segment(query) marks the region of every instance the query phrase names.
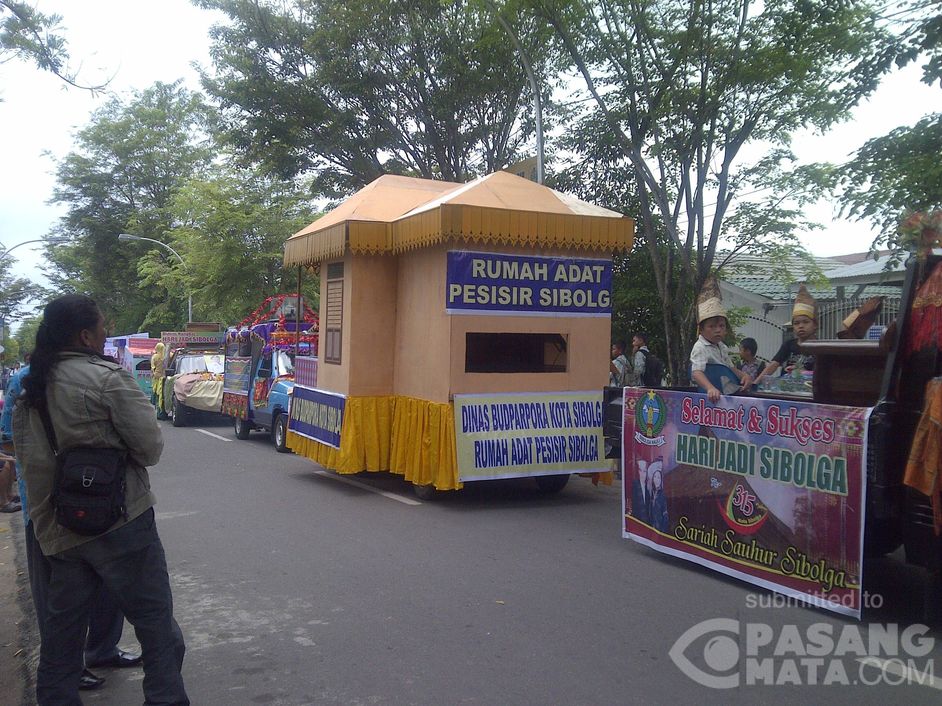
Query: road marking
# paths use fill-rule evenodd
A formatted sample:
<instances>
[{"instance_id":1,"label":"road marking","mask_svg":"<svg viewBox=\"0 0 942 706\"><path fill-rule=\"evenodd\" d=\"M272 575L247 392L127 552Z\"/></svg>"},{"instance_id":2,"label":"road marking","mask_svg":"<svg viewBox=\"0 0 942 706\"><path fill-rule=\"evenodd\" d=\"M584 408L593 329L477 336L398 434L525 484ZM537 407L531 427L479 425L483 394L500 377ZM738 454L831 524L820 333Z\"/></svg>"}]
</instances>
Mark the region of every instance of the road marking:
<instances>
[{"instance_id":1,"label":"road marking","mask_svg":"<svg viewBox=\"0 0 942 706\"><path fill-rule=\"evenodd\" d=\"M322 470L315 470L315 474L341 482L388 498L407 505L414 506L418 506L423 504L422 502L396 494L378 489L356 480Z\"/></svg>"},{"instance_id":2,"label":"road marking","mask_svg":"<svg viewBox=\"0 0 942 706\"><path fill-rule=\"evenodd\" d=\"M233 439L221 436L206 430L198 428L194 430L206 435L225 442L229 442L233 441Z\"/></svg>"},{"instance_id":3,"label":"road marking","mask_svg":"<svg viewBox=\"0 0 942 706\"><path fill-rule=\"evenodd\" d=\"M197 514L197 511L170 511L166 512L157 512L155 517L159 520L166 520L189 516Z\"/></svg>"},{"instance_id":4,"label":"road marking","mask_svg":"<svg viewBox=\"0 0 942 706\"><path fill-rule=\"evenodd\" d=\"M874 667L884 673L890 673L900 678L899 682L894 681L893 684L904 683L908 685L917 684L921 686L926 686L942 691L942 679L934 678L933 669L927 669L923 673L911 665L907 665L902 659L884 659L873 657L863 657L856 660L863 665Z\"/></svg>"}]
</instances>

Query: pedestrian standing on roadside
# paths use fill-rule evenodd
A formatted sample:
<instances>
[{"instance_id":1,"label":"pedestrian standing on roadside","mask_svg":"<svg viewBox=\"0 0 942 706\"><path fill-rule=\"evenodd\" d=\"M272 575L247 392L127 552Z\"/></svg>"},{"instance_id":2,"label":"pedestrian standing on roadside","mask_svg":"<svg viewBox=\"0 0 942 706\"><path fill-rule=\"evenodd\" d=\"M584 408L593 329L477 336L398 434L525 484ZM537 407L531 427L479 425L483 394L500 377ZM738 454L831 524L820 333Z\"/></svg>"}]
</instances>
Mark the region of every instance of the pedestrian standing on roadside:
<instances>
[{"instance_id":1,"label":"pedestrian standing on roadside","mask_svg":"<svg viewBox=\"0 0 942 706\"><path fill-rule=\"evenodd\" d=\"M89 621L85 650L85 664L98 667L133 667L141 664L141 656L121 650L118 646L123 632L124 616L121 612L116 599L106 587L102 586L97 595ZM28 512L27 493L21 467L16 463L19 493L22 499L26 554L31 593L41 642L45 630L46 600L51 569L36 540L33 524ZM24 356L26 364L11 377L5 396L9 403L0 416L0 440L5 445L13 439L12 419L15 403L22 392L22 380L29 372L30 353ZM84 690L98 689L106 680L86 668L82 673L79 689Z\"/></svg>"},{"instance_id":2,"label":"pedestrian standing on roadside","mask_svg":"<svg viewBox=\"0 0 942 706\"><path fill-rule=\"evenodd\" d=\"M94 301L84 295L66 295L47 304L39 327L29 373L23 381L25 391L13 412L13 432L27 490L28 507L38 543L50 566L45 629L37 678L38 706L77 706L86 628L94 599L102 584L111 589L141 643L144 669L143 690L147 705L189 705L181 673L185 649L182 633L173 616L171 591L164 552L156 528L153 507L155 502L146 468L159 460L163 443L151 405L129 373L104 354L105 331L103 317ZM75 533L58 524L52 498L58 464L39 413L45 406L60 450L82 447L126 449L125 515L102 535L89 537Z\"/></svg>"},{"instance_id":3,"label":"pedestrian standing on roadside","mask_svg":"<svg viewBox=\"0 0 942 706\"><path fill-rule=\"evenodd\" d=\"M156 409L156 415L158 419L166 419L167 415L164 411L164 381L166 370L165 346L162 342L158 342L155 346L155 350L151 357L152 401Z\"/></svg>"},{"instance_id":4,"label":"pedestrian standing on roadside","mask_svg":"<svg viewBox=\"0 0 942 706\"><path fill-rule=\"evenodd\" d=\"M612 344L611 349L610 376L609 385L613 387L624 387L630 374L630 365L625 353L627 346L625 339L619 339Z\"/></svg>"},{"instance_id":5,"label":"pedestrian standing on roadside","mask_svg":"<svg viewBox=\"0 0 942 706\"><path fill-rule=\"evenodd\" d=\"M637 333L632 337L631 371L627 378L627 386L644 386L644 372L645 374L647 355L649 352L647 345L647 335L642 333Z\"/></svg>"}]
</instances>

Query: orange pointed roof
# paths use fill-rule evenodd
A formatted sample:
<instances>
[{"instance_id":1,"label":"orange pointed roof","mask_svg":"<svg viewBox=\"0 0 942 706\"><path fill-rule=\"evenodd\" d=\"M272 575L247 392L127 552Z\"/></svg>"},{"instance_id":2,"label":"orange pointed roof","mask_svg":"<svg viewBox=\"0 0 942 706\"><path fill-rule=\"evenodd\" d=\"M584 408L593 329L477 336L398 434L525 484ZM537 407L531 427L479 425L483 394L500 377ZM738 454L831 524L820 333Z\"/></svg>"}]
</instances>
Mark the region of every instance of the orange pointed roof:
<instances>
[{"instance_id":1,"label":"orange pointed roof","mask_svg":"<svg viewBox=\"0 0 942 706\"><path fill-rule=\"evenodd\" d=\"M497 172L465 184L387 175L378 178L322 217L289 238L285 247L284 265L311 265L323 260L342 256L348 249L355 253L393 253L450 240L469 242L513 244L529 248L573 247L586 250L610 252L631 249L635 221L616 212L596 206L506 172Z\"/></svg>"}]
</instances>

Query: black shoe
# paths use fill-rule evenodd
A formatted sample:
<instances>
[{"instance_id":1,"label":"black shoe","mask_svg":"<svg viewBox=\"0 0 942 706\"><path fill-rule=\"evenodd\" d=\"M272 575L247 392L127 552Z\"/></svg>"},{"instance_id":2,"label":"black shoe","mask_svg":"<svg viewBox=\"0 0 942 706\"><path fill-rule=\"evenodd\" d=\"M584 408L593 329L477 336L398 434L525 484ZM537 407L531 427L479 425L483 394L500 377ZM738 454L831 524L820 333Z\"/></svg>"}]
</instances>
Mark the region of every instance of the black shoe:
<instances>
[{"instance_id":1,"label":"black shoe","mask_svg":"<svg viewBox=\"0 0 942 706\"><path fill-rule=\"evenodd\" d=\"M88 664L89 667L100 668L125 668L138 666L143 661L140 655L119 650L115 656Z\"/></svg>"},{"instance_id":2,"label":"black shoe","mask_svg":"<svg viewBox=\"0 0 942 706\"><path fill-rule=\"evenodd\" d=\"M82 690L94 690L99 688L105 683L105 678L96 675L87 669L84 669L80 678L79 689Z\"/></svg>"}]
</instances>

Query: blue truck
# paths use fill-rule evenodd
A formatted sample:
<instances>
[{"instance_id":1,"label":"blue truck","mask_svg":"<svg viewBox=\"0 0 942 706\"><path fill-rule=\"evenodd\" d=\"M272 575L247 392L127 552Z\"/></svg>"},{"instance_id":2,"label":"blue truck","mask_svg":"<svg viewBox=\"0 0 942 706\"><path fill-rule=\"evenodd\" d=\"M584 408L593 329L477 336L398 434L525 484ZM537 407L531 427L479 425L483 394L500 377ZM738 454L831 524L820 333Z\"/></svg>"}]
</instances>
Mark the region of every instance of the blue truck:
<instances>
[{"instance_id":1,"label":"blue truck","mask_svg":"<svg viewBox=\"0 0 942 706\"><path fill-rule=\"evenodd\" d=\"M222 412L233 418L235 435L238 439L247 440L253 430L260 430L270 434L278 452L289 452L286 443L289 406L295 377L294 361L297 356L316 356L319 330L318 315L296 294L281 294L268 299L237 326L227 330Z\"/></svg>"}]
</instances>

